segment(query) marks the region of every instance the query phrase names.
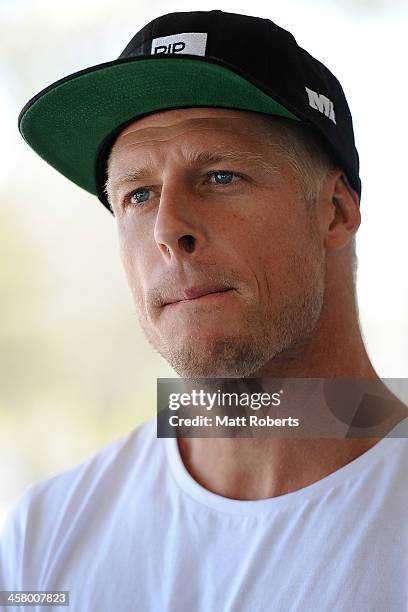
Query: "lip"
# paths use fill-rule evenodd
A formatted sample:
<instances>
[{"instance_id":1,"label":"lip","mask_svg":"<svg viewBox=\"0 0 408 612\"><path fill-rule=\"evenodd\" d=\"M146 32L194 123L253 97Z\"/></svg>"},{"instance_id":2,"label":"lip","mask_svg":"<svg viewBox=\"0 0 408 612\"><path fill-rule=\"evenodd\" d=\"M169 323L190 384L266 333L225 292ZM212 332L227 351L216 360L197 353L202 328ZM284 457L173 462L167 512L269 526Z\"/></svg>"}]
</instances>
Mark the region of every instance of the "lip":
<instances>
[{"instance_id":1,"label":"lip","mask_svg":"<svg viewBox=\"0 0 408 612\"><path fill-rule=\"evenodd\" d=\"M213 288L212 290L206 289L190 288L183 291L183 298L179 299L170 300L162 306L168 306L195 301L202 298L211 299L216 299L220 297L225 293L227 293L233 290L233 288Z\"/></svg>"}]
</instances>

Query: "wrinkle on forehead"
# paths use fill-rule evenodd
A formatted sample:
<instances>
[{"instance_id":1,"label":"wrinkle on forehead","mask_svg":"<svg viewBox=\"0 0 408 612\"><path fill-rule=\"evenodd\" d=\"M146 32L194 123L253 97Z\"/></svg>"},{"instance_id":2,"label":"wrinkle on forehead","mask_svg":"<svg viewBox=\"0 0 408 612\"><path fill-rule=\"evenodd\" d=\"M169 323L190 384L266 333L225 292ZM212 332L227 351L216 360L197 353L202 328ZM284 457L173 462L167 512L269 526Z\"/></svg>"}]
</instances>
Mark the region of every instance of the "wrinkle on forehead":
<instances>
[{"instance_id":1,"label":"wrinkle on forehead","mask_svg":"<svg viewBox=\"0 0 408 612\"><path fill-rule=\"evenodd\" d=\"M254 141L255 146L264 142L266 118L260 116L253 118L254 113L247 113L243 112L238 115L226 114L222 116L200 117L189 117L175 122L174 118L166 123L163 118L152 115L141 119L128 126L118 137L111 149L109 169L111 169L113 160L123 153L138 149L146 144L150 146L159 145L179 138L187 133L191 133L194 137L197 132L204 132L213 133L217 142L211 143L212 147L222 147L222 134L229 134L235 139L240 136L244 136ZM159 125L144 127L145 119L156 122L160 121Z\"/></svg>"},{"instance_id":2,"label":"wrinkle on forehead","mask_svg":"<svg viewBox=\"0 0 408 612\"><path fill-rule=\"evenodd\" d=\"M129 125L121 132L116 140L115 145L124 141L128 142L130 136L133 142L153 139L166 140L162 133L164 129L169 138L186 130L195 129L209 130L217 128L228 131L257 135L266 125L267 121L269 126L271 121L256 112L215 108L204 109L198 108L186 108L154 113L135 121Z\"/></svg>"},{"instance_id":3,"label":"wrinkle on forehead","mask_svg":"<svg viewBox=\"0 0 408 612\"><path fill-rule=\"evenodd\" d=\"M255 136L257 132L252 125L245 122L240 118L224 118L211 118L211 122L205 119L192 118L187 120L170 125L164 125L145 127L139 127L134 125L132 129L121 133L117 139L114 146L115 150L125 145L131 144L136 145L154 141L163 142L174 139L187 132L204 131L212 131L221 130L224 132L231 132L233 135L242 134ZM230 122L235 122L232 126Z\"/></svg>"},{"instance_id":4,"label":"wrinkle on forehead","mask_svg":"<svg viewBox=\"0 0 408 612\"><path fill-rule=\"evenodd\" d=\"M163 111L153 113L137 119L125 128L121 133L123 136L132 131L153 128L162 129L168 126L186 123L196 122L206 124L208 120L213 121L229 119L237 119L240 121L250 122L258 115L253 112L219 108L186 108L182 109L170 109Z\"/></svg>"},{"instance_id":5,"label":"wrinkle on forehead","mask_svg":"<svg viewBox=\"0 0 408 612\"><path fill-rule=\"evenodd\" d=\"M177 141L180 137L186 133L191 133L207 131L219 134L219 130L215 129L214 126L207 126L203 126L187 127L189 126L180 127L176 130L172 130L171 133L166 127L166 134L163 134L163 128L157 129L155 134L150 128L143 130L142 137L138 136L136 141L133 132L121 138L122 138L120 142L117 140L114 147L116 151L126 149L136 149L146 144L147 143L152 145L166 142ZM222 125L222 132L231 132L234 136L238 135L236 129L228 128Z\"/></svg>"}]
</instances>

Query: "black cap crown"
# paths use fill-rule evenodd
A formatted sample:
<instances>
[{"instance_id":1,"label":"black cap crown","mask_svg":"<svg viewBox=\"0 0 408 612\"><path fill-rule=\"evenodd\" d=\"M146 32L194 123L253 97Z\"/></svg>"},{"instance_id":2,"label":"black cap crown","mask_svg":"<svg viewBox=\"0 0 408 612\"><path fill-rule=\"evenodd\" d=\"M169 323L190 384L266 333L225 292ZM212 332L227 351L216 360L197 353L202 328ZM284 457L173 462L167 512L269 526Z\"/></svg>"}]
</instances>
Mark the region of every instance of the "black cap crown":
<instances>
[{"instance_id":1,"label":"black cap crown","mask_svg":"<svg viewBox=\"0 0 408 612\"><path fill-rule=\"evenodd\" d=\"M153 20L143 27L132 39L121 54L119 59L142 56L195 55L227 66L252 82L299 118L314 125L323 137L338 161L343 167L354 190L361 196L361 182L359 176L359 158L355 145L352 118L342 87L330 70L298 45L293 35L268 19L226 12L219 10L168 13Z\"/></svg>"}]
</instances>

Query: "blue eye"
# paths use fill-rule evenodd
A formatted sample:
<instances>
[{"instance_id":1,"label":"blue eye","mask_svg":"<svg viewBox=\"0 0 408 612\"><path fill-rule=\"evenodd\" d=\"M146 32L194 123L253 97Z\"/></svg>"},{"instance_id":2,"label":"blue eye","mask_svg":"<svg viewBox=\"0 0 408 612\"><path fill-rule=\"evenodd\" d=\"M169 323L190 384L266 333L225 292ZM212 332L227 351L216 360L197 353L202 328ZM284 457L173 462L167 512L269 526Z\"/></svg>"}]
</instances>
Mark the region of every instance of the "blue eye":
<instances>
[{"instance_id":1,"label":"blue eye","mask_svg":"<svg viewBox=\"0 0 408 612\"><path fill-rule=\"evenodd\" d=\"M240 176L233 173L235 172L224 170L220 170L222 171L214 171L210 173L210 176L214 176L215 178L218 174L218 176L221 177L221 181L217 183L219 184L229 184L233 181L231 180L224 180L227 179L231 178L234 176Z\"/></svg>"},{"instance_id":2,"label":"blue eye","mask_svg":"<svg viewBox=\"0 0 408 612\"><path fill-rule=\"evenodd\" d=\"M242 175L226 170L219 170L215 171L209 172L207 176L211 178L213 177L216 179L215 184L222 185L228 185L233 183L233 177L242 178ZM142 187L133 191L128 195L126 199L130 204L137 205L141 204L148 201L149 197L150 189L146 187ZM218 176L220 180L216 180Z\"/></svg>"},{"instance_id":3,"label":"blue eye","mask_svg":"<svg viewBox=\"0 0 408 612\"><path fill-rule=\"evenodd\" d=\"M149 189L145 188L142 188L132 192L130 195L130 199L131 203L135 203L138 204L147 200L147 198L136 200L136 202L133 201L133 197L138 194L144 193L145 194L149 193Z\"/></svg>"}]
</instances>

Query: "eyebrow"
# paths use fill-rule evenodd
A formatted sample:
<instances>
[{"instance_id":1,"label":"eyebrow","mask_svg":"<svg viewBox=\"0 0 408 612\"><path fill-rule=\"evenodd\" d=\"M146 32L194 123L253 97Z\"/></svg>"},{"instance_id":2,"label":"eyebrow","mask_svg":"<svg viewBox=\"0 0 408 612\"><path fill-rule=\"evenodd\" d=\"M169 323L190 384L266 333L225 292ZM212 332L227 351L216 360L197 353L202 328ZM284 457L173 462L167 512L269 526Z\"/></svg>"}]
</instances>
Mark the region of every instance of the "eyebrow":
<instances>
[{"instance_id":1,"label":"eyebrow","mask_svg":"<svg viewBox=\"0 0 408 612\"><path fill-rule=\"evenodd\" d=\"M214 164L225 161L238 161L255 162L270 172L277 173L278 169L275 165L266 161L264 155L250 151L234 151L218 152L203 150L205 151L196 151L188 152L184 158L188 168L192 168L204 165ZM154 172L154 168L149 160L143 166L136 168L129 168L113 178L109 177L105 184L105 191L107 195L112 194L114 190L126 184L145 179Z\"/></svg>"}]
</instances>

